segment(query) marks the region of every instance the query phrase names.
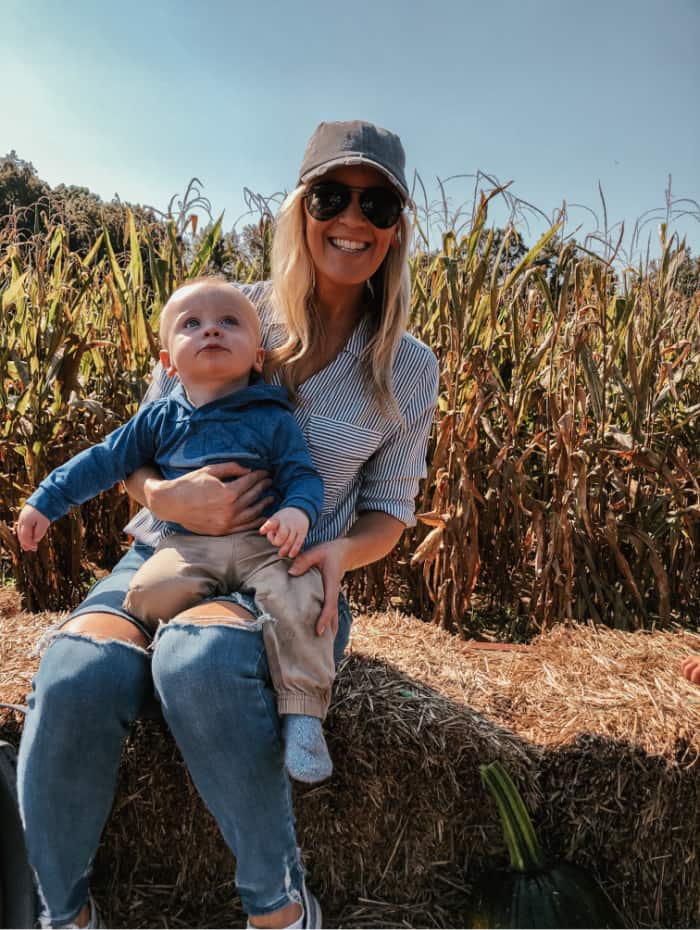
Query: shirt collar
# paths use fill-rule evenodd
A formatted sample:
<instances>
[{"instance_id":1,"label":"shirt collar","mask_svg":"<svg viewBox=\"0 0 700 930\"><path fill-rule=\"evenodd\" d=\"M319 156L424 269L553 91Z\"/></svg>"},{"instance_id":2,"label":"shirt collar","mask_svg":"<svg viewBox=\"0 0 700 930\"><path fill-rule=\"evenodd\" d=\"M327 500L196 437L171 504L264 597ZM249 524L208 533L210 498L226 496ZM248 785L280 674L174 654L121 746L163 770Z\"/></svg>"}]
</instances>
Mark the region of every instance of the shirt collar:
<instances>
[{"instance_id":1,"label":"shirt collar","mask_svg":"<svg viewBox=\"0 0 700 930\"><path fill-rule=\"evenodd\" d=\"M362 356L373 333L372 318L372 312L366 312L359 320L342 351L350 354L357 358ZM279 320L275 320L270 323L271 328L285 330L284 323ZM283 337L279 336L279 342L283 341Z\"/></svg>"}]
</instances>

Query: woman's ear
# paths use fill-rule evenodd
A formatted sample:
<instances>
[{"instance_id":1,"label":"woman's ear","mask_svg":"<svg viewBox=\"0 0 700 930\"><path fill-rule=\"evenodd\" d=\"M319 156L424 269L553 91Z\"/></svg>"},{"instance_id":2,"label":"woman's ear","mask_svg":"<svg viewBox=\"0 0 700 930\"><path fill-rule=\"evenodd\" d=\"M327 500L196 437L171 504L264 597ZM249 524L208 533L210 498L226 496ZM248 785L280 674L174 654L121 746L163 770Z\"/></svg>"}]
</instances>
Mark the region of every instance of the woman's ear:
<instances>
[{"instance_id":1,"label":"woman's ear","mask_svg":"<svg viewBox=\"0 0 700 930\"><path fill-rule=\"evenodd\" d=\"M170 356L168 351L164 349L160 349L160 362L165 371L168 376L174 376L177 372L176 368L171 362Z\"/></svg>"}]
</instances>

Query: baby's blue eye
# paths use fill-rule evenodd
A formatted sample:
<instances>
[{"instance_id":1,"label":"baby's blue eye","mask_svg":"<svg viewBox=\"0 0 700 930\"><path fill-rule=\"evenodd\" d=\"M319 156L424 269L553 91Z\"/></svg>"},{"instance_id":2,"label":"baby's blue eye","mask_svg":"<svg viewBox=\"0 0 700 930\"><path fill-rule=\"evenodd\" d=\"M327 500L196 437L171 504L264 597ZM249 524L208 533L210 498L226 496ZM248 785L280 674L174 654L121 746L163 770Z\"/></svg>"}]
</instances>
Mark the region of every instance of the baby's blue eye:
<instances>
[{"instance_id":1,"label":"baby's blue eye","mask_svg":"<svg viewBox=\"0 0 700 930\"><path fill-rule=\"evenodd\" d=\"M223 318L223 323L227 325L230 325L237 326L239 322L237 318L230 316L226 316L228 317Z\"/></svg>"},{"instance_id":2,"label":"baby's blue eye","mask_svg":"<svg viewBox=\"0 0 700 930\"><path fill-rule=\"evenodd\" d=\"M183 328L193 328L199 325L199 322L197 318L187 318L183 323Z\"/></svg>"}]
</instances>

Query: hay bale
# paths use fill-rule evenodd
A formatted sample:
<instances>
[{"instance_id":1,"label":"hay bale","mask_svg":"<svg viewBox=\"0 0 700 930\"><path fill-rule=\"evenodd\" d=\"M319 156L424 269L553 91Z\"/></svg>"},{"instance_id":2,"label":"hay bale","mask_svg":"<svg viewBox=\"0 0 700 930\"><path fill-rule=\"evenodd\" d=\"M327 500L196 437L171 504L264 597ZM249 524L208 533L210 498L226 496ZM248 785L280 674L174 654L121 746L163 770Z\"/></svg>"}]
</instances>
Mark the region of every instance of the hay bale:
<instances>
[{"instance_id":1,"label":"hay bale","mask_svg":"<svg viewBox=\"0 0 700 930\"><path fill-rule=\"evenodd\" d=\"M438 629L396 614L357 618L349 655L341 667L326 731L336 770L330 783L295 791L299 837L310 872L331 926L462 926L465 891L485 863L506 858L495 811L478 781L478 764L500 758L521 786L543 844L552 856L564 856L592 868L631 926L689 927L700 919L700 869L695 852L700 829L700 690L678 676L681 657L700 648L700 637L690 633L626 633L580 626L555 628L524 649L474 649ZM243 926L243 917L233 892L233 861L186 774L175 745L161 722L138 722L125 749L117 797L96 864L96 892L111 926ZM18 702L26 691L36 661L27 656L48 615L0 617L0 701ZM17 737L21 715L7 711L1 731Z\"/></svg>"}]
</instances>

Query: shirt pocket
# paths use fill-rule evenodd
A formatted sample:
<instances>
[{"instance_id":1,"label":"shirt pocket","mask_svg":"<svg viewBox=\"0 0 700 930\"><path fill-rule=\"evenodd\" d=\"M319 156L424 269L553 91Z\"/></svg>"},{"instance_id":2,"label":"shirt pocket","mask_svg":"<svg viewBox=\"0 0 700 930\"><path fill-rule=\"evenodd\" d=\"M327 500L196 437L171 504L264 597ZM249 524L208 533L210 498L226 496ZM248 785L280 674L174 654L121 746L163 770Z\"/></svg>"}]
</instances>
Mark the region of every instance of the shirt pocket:
<instances>
[{"instance_id":1,"label":"shirt pocket","mask_svg":"<svg viewBox=\"0 0 700 930\"><path fill-rule=\"evenodd\" d=\"M324 490L324 513L332 511L342 493L357 477L362 467L382 443L383 436L381 432L359 427L353 423L313 414L308 421L306 436L313 461L323 480Z\"/></svg>"}]
</instances>

